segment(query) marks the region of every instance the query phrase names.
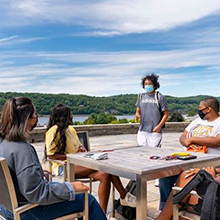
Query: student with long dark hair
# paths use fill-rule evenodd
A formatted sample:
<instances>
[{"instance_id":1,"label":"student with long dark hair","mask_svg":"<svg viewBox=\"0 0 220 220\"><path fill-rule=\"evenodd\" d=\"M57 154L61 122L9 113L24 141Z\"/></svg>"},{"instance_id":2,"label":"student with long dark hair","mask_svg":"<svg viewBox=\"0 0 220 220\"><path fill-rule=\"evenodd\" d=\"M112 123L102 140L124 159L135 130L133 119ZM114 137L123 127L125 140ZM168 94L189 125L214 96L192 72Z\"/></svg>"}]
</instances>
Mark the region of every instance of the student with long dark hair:
<instances>
[{"instance_id":1,"label":"student with long dark hair","mask_svg":"<svg viewBox=\"0 0 220 220\"><path fill-rule=\"evenodd\" d=\"M71 125L72 123L72 119L70 107L62 104L57 104L52 110L45 138L45 143L46 149L45 156L53 159L66 160L66 154L71 153L75 153L85 151L79 140L75 130ZM136 197L129 193L127 193L120 180L119 177L115 176L109 174L84 167L75 164L75 173L76 177L90 177L96 180L100 181L98 191L99 203L105 213L106 211L109 198L110 190L110 183L112 182L115 187L120 194L120 198L121 204L127 206L136 207ZM62 174L63 170L62 166L55 163L53 165L56 175Z\"/></svg>"},{"instance_id":2,"label":"student with long dark hair","mask_svg":"<svg viewBox=\"0 0 220 220\"><path fill-rule=\"evenodd\" d=\"M0 157L6 158L13 180L19 205L23 205L27 203L36 203L40 205L21 214L21 220L39 220L37 219L47 220L54 219L64 215L83 211L83 194L74 194L77 192L88 190L89 188L80 182L63 182L65 183L49 182L43 179L43 171L36 152L33 146L28 143L27 140L29 136L29 132L34 128L37 123L37 114L35 106L29 98L23 97L11 98L5 104L2 111L0 125ZM89 219L94 220L100 219L101 220L106 220L106 217L96 200L93 196L89 195ZM14 219L13 214L0 204L0 210L10 219Z\"/></svg>"}]
</instances>

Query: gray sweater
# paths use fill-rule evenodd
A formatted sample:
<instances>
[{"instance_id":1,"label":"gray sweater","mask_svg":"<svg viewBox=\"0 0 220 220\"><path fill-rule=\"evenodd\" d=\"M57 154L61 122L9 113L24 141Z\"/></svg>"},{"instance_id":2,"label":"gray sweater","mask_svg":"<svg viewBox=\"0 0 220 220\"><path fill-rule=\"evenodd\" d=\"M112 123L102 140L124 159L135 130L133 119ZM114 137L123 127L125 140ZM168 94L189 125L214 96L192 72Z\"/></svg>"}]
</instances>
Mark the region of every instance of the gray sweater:
<instances>
[{"instance_id":1,"label":"gray sweater","mask_svg":"<svg viewBox=\"0 0 220 220\"><path fill-rule=\"evenodd\" d=\"M24 142L9 142L5 140L0 139L0 156L6 158L12 177L14 183L18 201L19 205L25 204L29 202L32 203L36 203L42 205L47 205L59 202L66 200L75 200L75 191L71 183L67 182L63 183L51 182L47 182L43 177L43 171L36 152L33 146L28 143Z\"/></svg>"}]
</instances>

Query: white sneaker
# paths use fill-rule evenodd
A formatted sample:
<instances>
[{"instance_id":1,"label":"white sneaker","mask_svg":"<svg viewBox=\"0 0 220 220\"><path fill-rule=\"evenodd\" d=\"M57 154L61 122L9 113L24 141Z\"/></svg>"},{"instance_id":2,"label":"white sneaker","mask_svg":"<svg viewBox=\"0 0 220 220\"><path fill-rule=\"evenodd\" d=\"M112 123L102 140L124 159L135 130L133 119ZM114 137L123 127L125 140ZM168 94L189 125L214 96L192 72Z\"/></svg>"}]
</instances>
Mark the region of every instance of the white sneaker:
<instances>
[{"instance_id":1,"label":"white sneaker","mask_svg":"<svg viewBox=\"0 0 220 220\"><path fill-rule=\"evenodd\" d=\"M124 199L121 199L120 197L120 204L123 206L127 206L135 208L136 206L136 196L133 195L129 192L128 191Z\"/></svg>"},{"instance_id":2,"label":"white sneaker","mask_svg":"<svg viewBox=\"0 0 220 220\"><path fill-rule=\"evenodd\" d=\"M110 216L110 214L106 214L107 219L110 220L119 220L115 218Z\"/></svg>"},{"instance_id":3,"label":"white sneaker","mask_svg":"<svg viewBox=\"0 0 220 220\"><path fill-rule=\"evenodd\" d=\"M155 187L159 187L159 179L156 179L155 182Z\"/></svg>"}]
</instances>

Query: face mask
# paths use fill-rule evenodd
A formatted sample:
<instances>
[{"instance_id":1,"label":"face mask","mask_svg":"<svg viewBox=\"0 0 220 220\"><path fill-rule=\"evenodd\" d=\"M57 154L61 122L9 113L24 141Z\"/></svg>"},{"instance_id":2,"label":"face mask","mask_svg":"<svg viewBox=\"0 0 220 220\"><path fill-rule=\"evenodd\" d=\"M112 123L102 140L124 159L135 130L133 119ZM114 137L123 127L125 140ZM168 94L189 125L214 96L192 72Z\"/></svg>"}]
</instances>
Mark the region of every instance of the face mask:
<instances>
[{"instance_id":1,"label":"face mask","mask_svg":"<svg viewBox=\"0 0 220 220\"><path fill-rule=\"evenodd\" d=\"M203 113L203 109L204 111L207 107L208 108L207 106L206 108L204 108L200 110L198 110L198 114L201 119L205 119L203 118L209 113L204 114L206 113Z\"/></svg>"},{"instance_id":2,"label":"face mask","mask_svg":"<svg viewBox=\"0 0 220 220\"><path fill-rule=\"evenodd\" d=\"M154 91L154 89L153 85L145 85L145 88L144 88L147 93L150 93Z\"/></svg>"}]
</instances>

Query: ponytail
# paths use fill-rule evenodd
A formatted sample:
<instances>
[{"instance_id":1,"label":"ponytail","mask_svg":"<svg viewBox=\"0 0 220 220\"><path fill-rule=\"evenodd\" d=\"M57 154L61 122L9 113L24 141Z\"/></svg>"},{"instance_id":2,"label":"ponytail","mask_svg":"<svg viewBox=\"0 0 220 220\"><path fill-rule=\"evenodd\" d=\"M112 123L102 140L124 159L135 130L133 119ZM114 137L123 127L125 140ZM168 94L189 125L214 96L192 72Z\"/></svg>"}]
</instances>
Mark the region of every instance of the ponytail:
<instances>
[{"instance_id":1,"label":"ponytail","mask_svg":"<svg viewBox=\"0 0 220 220\"><path fill-rule=\"evenodd\" d=\"M6 102L2 110L1 118L0 123L0 137L9 141L25 141L29 137L27 128L28 126L28 119L33 115L34 111L34 106L29 98L24 97L20 97L18 98L12 98L7 101Z\"/></svg>"}]
</instances>

